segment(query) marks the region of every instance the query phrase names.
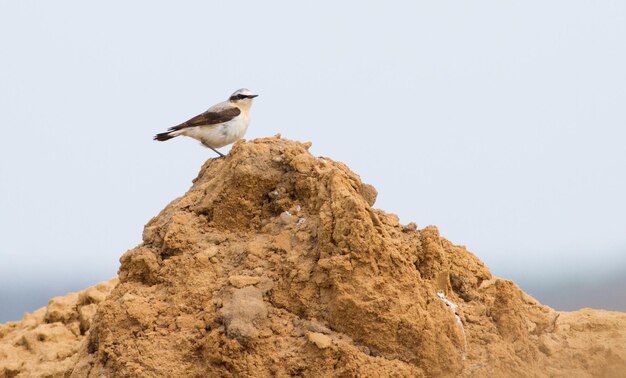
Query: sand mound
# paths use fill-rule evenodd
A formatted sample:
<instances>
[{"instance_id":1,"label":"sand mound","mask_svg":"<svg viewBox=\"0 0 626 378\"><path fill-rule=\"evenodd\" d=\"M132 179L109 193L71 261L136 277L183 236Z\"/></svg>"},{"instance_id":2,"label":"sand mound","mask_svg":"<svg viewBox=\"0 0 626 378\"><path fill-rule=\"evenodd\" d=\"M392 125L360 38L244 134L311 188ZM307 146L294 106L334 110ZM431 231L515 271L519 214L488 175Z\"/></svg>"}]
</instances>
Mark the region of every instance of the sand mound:
<instances>
[{"instance_id":1,"label":"sand mound","mask_svg":"<svg viewBox=\"0 0 626 378\"><path fill-rule=\"evenodd\" d=\"M201 376L246 377L294 376L318 377L331 376L403 377L438 376L490 377L499 376L622 376L626 370L626 314L589 310L561 314L527 296L513 282L495 278L476 256L440 237L435 227L417 230L414 224L400 225L397 216L372 208L377 192L341 163L310 155L307 144L286 141L277 137L237 143L227 158L207 160L187 194L171 203L145 226L142 244L122 255L118 283L107 298L97 304L96 316L84 316L80 296L68 296L68 310L48 316L54 303L19 322L0 326L0 372L7 376L38 376L50 365L50 376L93 377L107 376L126 377ZM21 340L37 339L37 328L64 328L57 344L46 351Z\"/></svg>"},{"instance_id":2,"label":"sand mound","mask_svg":"<svg viewBox=\"0 0 626 378\"><path fill-rule=\"evenodd\" d=\"M0 325L0 377L63 377L66 372L74 367L78 350L83 347L86 340L85 334L89 332L93 317L96 312L98 304L103 301L117 283L118 279L113 279L82 291L51 299L46 307L40 309L31 314L26 314L21 322L10 322Z\"/></svg>"}]
</instances>

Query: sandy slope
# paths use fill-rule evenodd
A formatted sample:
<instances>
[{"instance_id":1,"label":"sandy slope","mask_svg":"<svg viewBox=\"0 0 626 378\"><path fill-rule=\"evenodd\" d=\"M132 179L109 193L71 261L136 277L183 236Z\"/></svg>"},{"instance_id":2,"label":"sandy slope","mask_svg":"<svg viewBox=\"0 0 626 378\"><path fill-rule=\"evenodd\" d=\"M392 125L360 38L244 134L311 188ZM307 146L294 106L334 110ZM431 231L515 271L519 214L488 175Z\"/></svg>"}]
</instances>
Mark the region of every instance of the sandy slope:
<instances>
[{"instance_id":1,"label":"sandy slope","mask_svg":"<svg viewBox=\"0 0 626 378\"><path fill-rule=\"evenodd\" d=\"M343 164L308 154L308 145L275 138L236 143L228 158L208 160L188 193L171 203L145 226L142 244L122 255L118 284L108 293L115 281L50 301L50 305L19 321L0 326L0 374L5 376L138 377L178 377L361 376L365 377L450 376L475 377L513 376L614 377L626 376L626 314L591 310L559 314L523 293L513 282L495 278L476 256L440 237L435 227L417 230L414 224L400 225L397 216L372 208L377 193L373 187L365 184Z\"/></svg>"}]
</instances>

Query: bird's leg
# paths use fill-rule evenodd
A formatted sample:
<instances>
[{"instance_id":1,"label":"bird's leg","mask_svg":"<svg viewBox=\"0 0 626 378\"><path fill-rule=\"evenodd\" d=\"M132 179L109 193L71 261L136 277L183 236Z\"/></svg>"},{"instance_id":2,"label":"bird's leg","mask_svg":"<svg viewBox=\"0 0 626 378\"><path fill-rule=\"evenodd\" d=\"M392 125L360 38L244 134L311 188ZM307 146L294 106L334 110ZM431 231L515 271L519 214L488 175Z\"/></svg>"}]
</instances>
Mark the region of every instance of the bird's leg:
<instances>
[{"instance_id":1,"label":"bird's leg","mask_svg":"<svg viewBox=\"0 0 626 378\"><path fill-rule=\"evenodd\" d=\"M208 146L206 147L208 147L218 154L219 155L221 156L219 157L225 157L225 155L220 152L212 147Z\"/></svg>"}]
</instances>

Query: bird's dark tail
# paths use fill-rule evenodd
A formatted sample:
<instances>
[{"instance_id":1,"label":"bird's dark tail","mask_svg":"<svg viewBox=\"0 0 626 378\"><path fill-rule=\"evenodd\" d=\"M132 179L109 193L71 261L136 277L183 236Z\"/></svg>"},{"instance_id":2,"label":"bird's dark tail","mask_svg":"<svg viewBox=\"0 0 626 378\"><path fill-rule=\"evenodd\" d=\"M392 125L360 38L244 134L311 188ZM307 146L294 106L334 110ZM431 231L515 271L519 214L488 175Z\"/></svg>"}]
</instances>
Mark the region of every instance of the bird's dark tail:
<instances>
[{"instance_id":1,"label":"bird's dark tail","mask_svg":"<svg viewBox=\"0 0 626 378\"><path fill-rule=\"evenodd\" d=\"M173 138L177 135L171 135L170 132L164 132L166 133L162 133L155 135L153 139L159 141L165 141Z\"/></svg>"}]
</instances>

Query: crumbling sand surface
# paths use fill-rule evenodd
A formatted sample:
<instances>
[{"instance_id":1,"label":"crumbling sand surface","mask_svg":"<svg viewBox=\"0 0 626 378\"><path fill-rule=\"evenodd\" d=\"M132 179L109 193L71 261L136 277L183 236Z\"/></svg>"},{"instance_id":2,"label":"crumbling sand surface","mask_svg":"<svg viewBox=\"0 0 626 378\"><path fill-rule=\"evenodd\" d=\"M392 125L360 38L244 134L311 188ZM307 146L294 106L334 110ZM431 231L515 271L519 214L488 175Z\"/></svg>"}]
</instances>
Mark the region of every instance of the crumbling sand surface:
<instances>
[{"instance_id":1,"label":"crumbling sand surface","mask_svg":"<svg viewBox=\"0 0 626 378\"><path fill-rule=\"evenodd\" d=\"M442 238L434 226L418 230L414 224L401 225L395 215L372 208L377 192L341 163L313 156L307 151L309 145L275 137L237 143L226 158L207 160L187 194L171 203L145 226L142 244L122 255L118 283L106 298L87 299L89 291L106 292L113 282L83 292L55 299L45 308L25 317L23 321L0 326L0 372L3 376L136 377L438 377L626 377L626 314L588 309L561 314L527 296L513 282L493 277L479 259L465 249Z\"/></svg>"},{"instance_id":2,"label":"crumbling sand surface","mask_svg":"<svg viewBox=\"0 0 626 378\"><path fill-rule=\"evenodd\" d=\"M51 299L47 306L24 316L21 322L10 322L0 325L0 377L63 377L65 373L74 367L78 350L84 346L85 336L89 331L93 317L96 312L98 304L103 301L117 283L118 279L113 279L77 293L73 293Z\"/></svg>"}]
</instances>

